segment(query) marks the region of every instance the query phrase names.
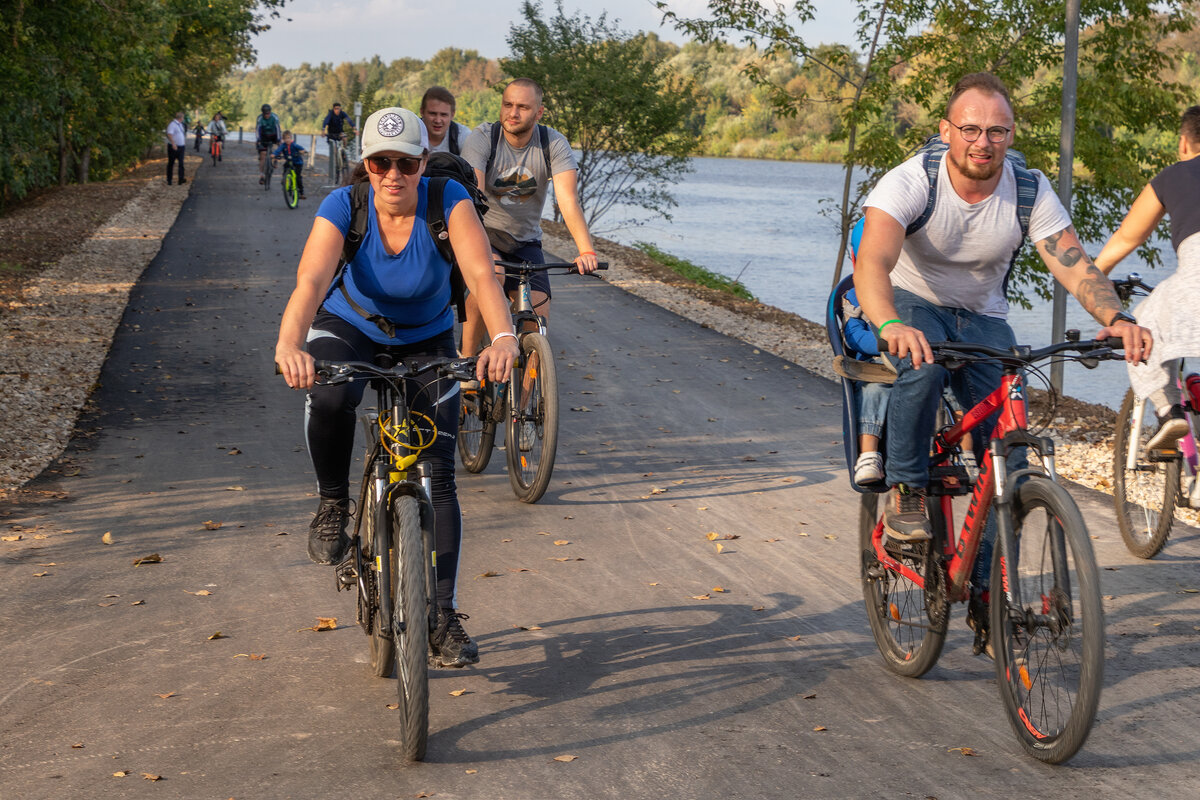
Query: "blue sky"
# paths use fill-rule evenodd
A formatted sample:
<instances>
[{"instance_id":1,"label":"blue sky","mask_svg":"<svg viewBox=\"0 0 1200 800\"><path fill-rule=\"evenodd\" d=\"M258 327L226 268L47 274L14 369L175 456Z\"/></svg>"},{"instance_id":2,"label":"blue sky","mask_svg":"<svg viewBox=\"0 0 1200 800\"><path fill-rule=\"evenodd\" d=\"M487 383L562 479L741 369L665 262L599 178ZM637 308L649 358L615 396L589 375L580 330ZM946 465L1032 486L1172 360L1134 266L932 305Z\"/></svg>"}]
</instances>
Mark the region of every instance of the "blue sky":
<instances>
[{"instance_id":1,"label":"blue sky","mask_svg":"<svg viewBox=\"0 0 1200 800\"><path fill-rule=\"evenodd\" d=\"M291 0L269 31L254 38L260 67L278 63L288 68L308 63L355 61L378 55L386 62L402 57L427 59L440 49L451 46L476 50L485 57L503 57L508 51L505 38L512 23L519 18L520 0ZM593 17L605 9L610 19L619 19L622 30L655 32L668 41L683 42L683 38L671 28L660 27L661 15L650 0L603 0L599 3L564 0L564 8L568 14L581 10ZM801 29L809 43L852 42L855 4L846 0L815 0L818 18ZM706 0L669 0L671 7L682 16L704 14ZM553 14L554 0L543 0L543 15Z\"/></svg>"}]
</instances>

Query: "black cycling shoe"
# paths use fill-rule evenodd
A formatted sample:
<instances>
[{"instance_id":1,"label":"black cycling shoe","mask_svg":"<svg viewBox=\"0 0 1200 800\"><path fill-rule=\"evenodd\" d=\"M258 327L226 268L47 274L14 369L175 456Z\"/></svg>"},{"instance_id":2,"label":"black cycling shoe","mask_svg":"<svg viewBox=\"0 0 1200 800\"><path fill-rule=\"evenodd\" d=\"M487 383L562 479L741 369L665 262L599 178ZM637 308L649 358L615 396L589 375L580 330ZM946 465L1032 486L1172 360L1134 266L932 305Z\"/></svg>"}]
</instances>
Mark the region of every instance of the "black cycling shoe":
<instances>
[{"instance_id":1,"label":"black cycling shoe","mask_svg":"<svg viewBox=\"0 0 1200 800\"><path fill-rule=\"evenodd\" d=\"M322 498L316 515L310 526L308 546L308 555L313 562L324 565L332 565L340 562L349 544L349 539L345 532L350 514L348 498L333 499Z\"/></svg>"},{"instance_id":2,"label":"black cycling shoe","mask_svg":"<svg viewBox=\"0 0 1200 800\"><path fill-rule=\"evenodd\" d=\"M430 661L434 667L461 667L479 662L477 645L469 638L461 624L461 620L470 619L468 615L460 613L452 609L440 609L437 625L430 639L431 654Z\"/></svg>"}]
</instances>

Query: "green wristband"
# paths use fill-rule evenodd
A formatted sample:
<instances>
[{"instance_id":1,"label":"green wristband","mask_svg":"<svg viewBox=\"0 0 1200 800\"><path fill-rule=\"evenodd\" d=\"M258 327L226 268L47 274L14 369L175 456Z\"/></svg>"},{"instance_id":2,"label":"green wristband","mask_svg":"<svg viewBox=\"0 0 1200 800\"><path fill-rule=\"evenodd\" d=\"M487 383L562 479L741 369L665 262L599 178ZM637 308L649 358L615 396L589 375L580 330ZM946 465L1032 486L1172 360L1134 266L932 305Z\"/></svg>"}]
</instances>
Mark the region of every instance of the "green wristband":
<instances>
[{"instance_id":1,"label":"green wristband","mask_svg":"<svg viewBox=\"0 0 1200 800\"><path fill-rule=\"evenodd\" d=\"M878 331L879 335L881 335L884 328L891 324L897 322L901 322L903 325L902 320L898 319L892 319L886 322L879 326Z\"/></svg>"}]
</instances>

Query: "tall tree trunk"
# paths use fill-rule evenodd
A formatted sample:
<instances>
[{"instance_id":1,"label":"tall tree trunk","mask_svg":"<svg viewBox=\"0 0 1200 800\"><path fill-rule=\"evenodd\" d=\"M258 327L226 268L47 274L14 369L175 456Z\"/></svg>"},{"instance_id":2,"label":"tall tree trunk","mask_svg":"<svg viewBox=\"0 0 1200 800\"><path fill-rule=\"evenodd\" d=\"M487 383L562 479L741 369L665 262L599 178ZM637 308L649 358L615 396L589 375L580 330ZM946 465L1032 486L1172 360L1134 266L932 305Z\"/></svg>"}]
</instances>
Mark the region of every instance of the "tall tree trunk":
<instances>
[{"instance_id":1,"label":"tall tree trunk","mask_svg":"<svg viewBox=\"0 0 1200 800\"><path fill-rule=\"evenodd\" d=\"M82 184L86 184L89 180L90 161L92 150L93 140L89 140L83 147L81 152L77 158L77 165L76 178L78 183Z\"/></svg>"},{"instance_id":2,"label":"tall tree trunk","mask_svg":"<svg viewBox=\"0 0 1200 800\"><path fill-rule=\"evenodd\" d=\"M64 186L68 183L69 162L71 154L66 142L65 127L64 122L61 116L57 123L58 146L59 152L59 169L58 182L60 186Z\"/></svg>"}]
</instances>

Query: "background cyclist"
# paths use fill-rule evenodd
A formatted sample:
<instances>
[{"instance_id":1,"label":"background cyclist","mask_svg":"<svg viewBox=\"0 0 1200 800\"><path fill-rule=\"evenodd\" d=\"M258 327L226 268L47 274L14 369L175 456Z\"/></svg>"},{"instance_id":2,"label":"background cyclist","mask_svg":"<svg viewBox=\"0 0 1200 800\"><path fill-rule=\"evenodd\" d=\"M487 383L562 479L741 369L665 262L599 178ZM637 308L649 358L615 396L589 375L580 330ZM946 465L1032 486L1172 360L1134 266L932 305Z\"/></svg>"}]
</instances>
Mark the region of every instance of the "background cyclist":
<instances>
[{"instance_id":1,"label":"background cyclist","mask_svg":"<svg viewBox=\"0 0 1200 800\"><path fill-rule=\"evenodd\" d=\"M265 180L265 167L268 150L279 144L282 128L279 118L272 112L270 104L262 104L260 114L256 119L256 147L259 159L260 178L258 183L263 184Z\"/></svg>"},{"instance_id":2,"label":"background cyclist","mask_svg":"<svg viewBox=\"0 0 1200 800\"><path fill-rule=\"evenodd\" d=\"M214 141L223 142L227 133L227 127L222 113L218 110L213 116L208 126L208 132ZM223 160L223 157L219 154L218 161Z\"/></svg>"},{"instance_id":3,"label":"background cyclist","mask_svg":"<svg viewBox=\"0 0 1200 800\"><path fill-rule=\"evenodd\" d=\"M297 190L299 194L299 199L306 199L304 192L302 175L304 163L304 154L308 151L295 141L291 130L283 131L283 141L275 150L272 155L273 158L283 158L291 161L295 171L296 176Z\"/></svg>"},{"instance_id":4,"label":"background cyclist","mask_svg":"<svg viewBox=\"0 0 1200 800\"><path fill-rule=\"evenodd\" d=\"M352 134L356 135L357 133L350 118L342 108L341 103L335 102L325 117L322 124L322 133L326 136L329 153L329 175L331 182L336 178L335 171L335 152L339 144L344 139L344 129L348 126Z\"/></svg>"}]
</instances>

